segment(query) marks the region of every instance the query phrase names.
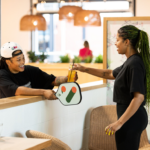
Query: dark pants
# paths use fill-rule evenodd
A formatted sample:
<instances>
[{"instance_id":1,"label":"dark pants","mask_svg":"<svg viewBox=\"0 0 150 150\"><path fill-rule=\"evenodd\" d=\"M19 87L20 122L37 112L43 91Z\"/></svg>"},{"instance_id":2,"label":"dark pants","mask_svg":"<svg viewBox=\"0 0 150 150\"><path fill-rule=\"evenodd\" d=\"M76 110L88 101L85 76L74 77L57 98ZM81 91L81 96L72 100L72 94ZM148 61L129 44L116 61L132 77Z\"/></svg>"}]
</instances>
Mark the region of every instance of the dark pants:
<instances>
[{"instance_id":1,"label":"dark pants","mask_svg":"<svg viewBox=\"0 0 150 150\"><path fill-rule=\"evenodd\" d=\"M140 106L140 107L134 115L121 127L121 129L116 132L115 135L117 150L138 150L139 148L140 139L142 131L145 129L148 123L148 118L147 113L144 107L142 106ZM117 104L117 111L118 119L120 118L125 111L127 109L128 105L121 104Z\"/></svg>"}]
</instances>

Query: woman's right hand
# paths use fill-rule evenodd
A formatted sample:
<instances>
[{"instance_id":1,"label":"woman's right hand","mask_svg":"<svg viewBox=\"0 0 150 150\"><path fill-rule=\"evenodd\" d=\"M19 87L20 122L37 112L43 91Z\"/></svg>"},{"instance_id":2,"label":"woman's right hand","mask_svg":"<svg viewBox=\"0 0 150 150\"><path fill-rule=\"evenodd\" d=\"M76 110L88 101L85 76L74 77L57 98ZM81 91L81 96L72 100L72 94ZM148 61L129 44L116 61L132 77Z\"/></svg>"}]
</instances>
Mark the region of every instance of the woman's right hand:
<instances>
[{"instance_id":1,"label":"woman's right hand","mask_svg":"<svg viewBox=\"0 0 150 150\"><path fill-rule=\"evenodd\" d=\"M74 64L72 68L72 70L78 70L82 72L85 72L85 67L80 65L81 64Z\"/></svg>"},{"instance_id":2,"label":"woman's right hand","mask_svg":"<svg viewBox=\"0 0 150 150\"><path fill-rule=\"evenodd\" d=\"M50 100L54 100L59 99L54 95L56 92L52 90L44 90L44 94L43 95L46 99Z\"/></svg>"}]
</instances>

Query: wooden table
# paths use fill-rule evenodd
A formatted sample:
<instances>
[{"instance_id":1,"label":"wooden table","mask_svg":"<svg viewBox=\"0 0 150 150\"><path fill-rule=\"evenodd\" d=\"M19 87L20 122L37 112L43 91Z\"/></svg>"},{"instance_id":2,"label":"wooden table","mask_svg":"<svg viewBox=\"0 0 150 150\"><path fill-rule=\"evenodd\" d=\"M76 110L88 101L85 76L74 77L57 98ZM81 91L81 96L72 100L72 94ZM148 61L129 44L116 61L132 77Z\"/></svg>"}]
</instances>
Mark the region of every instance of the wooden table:
<instances>
[{"instance_id":1,"label":"wooden table","mask_svg":"<svg viewBox=\"0 0 150 150\"><path fill-rule=\"evenodd\" d=\"M3 137L1 138L0 139L0 150L41 150L41 149L49 147L51 144L51 140L49 139L42 139L30 138L26 138L10 137Z\"/></svg>"}]
</instances>

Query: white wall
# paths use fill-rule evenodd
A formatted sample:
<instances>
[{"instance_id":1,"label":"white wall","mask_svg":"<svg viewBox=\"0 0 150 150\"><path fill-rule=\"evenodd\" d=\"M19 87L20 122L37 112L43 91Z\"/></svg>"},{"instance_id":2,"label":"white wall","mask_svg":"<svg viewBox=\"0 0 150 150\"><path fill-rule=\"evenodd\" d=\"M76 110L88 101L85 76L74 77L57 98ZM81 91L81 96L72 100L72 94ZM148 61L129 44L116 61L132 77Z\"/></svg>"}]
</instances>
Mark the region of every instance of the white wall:
<instances>
[{"instance_id":1,"label":"white wall","mask_svg":"<svg viewBox=\"0 0 150 150\"><path fill-rule=\"evenodd\" d=\"M31 50L30 47L30 31L20 31L20 19L29 12L30 6L30 0L1 0L1 45L2 45L7 42L11 41L16 42L22 47L25 52ZM28 60L27 56L26 59L27 60Z\"/></svg>"},{"instance_id":2,"label":"white wall","mask_svg":"<svg viewBox=\"0 0 150 150\"><path fill-rule=\"evenodd\" d=\"M149 16L150 18L150 0L136 0L136 16Z\"/></svg>"},{"instance_id":3,"label":"white wall","mask_svg":"<svg viewBox=\"0 0 150 150\"><path fill-rule=\"evenodd\" d=\"M84 92L82 92L82 101L79 105L71 106L65 106L60 103L59 100L49 101L47 100L29 104L16 107L8 108L9 109L0 110L0 123L2 122L4 124L3 127L2 136L8 136L25 137L25 132L30 129L40 131L54 136L65 142L67 144L73 149L71 150L88 150L88 139L90 115L91 110L95 107L101 106L102 105L106 105L106 87L102 88L101 88Z\"/></svg>"}]
</instances>

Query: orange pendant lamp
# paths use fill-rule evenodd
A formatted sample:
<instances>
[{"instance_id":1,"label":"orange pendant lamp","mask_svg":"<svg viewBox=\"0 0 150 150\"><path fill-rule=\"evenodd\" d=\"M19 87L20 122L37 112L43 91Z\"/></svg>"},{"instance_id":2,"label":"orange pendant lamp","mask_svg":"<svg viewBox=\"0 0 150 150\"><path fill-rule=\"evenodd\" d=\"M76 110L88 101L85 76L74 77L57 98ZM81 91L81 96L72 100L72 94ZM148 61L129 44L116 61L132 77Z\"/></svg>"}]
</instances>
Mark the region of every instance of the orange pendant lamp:
<instances>
[{"instance_id":1,"label":"orange pendant lamp","mask_svg":"<svg viewBox=\"0 0 150 150\"><path fill-rule=\"evenodd\" d=\"M78 6L64 6L60 8L59 11L59 20L61 20L65 19L69 21L73 20L74 18L75 13L81 10L82 10L82 8Z\"/></svg>"},{"instance_id":2,"label":"orange pendant lamp","mask_svg":"<svg viewBox=\"0 0 150 150\"><path fill-rule=\"evenodd\" d=\"M99 12L92 10L81 10L77 12L74 17L74 25L77 26L91 26L89 25L96 26L101 26L101 22Z\"/></svg>"},{"instance_id":3,"label":"orange pendant lamp","mask_svg":"<svg viewBox=\"0 0 150 150\"><path fill-rule=\"evenodd\" d=\"M45 31L47 26L46 27L46 22L45 18L41 15L26 15L22 17L20 21L20 30L26 31L29 30L27 31L31 30L30 31L37 29L37 30L41 30Z\"/></svg>"}]
</instances>

